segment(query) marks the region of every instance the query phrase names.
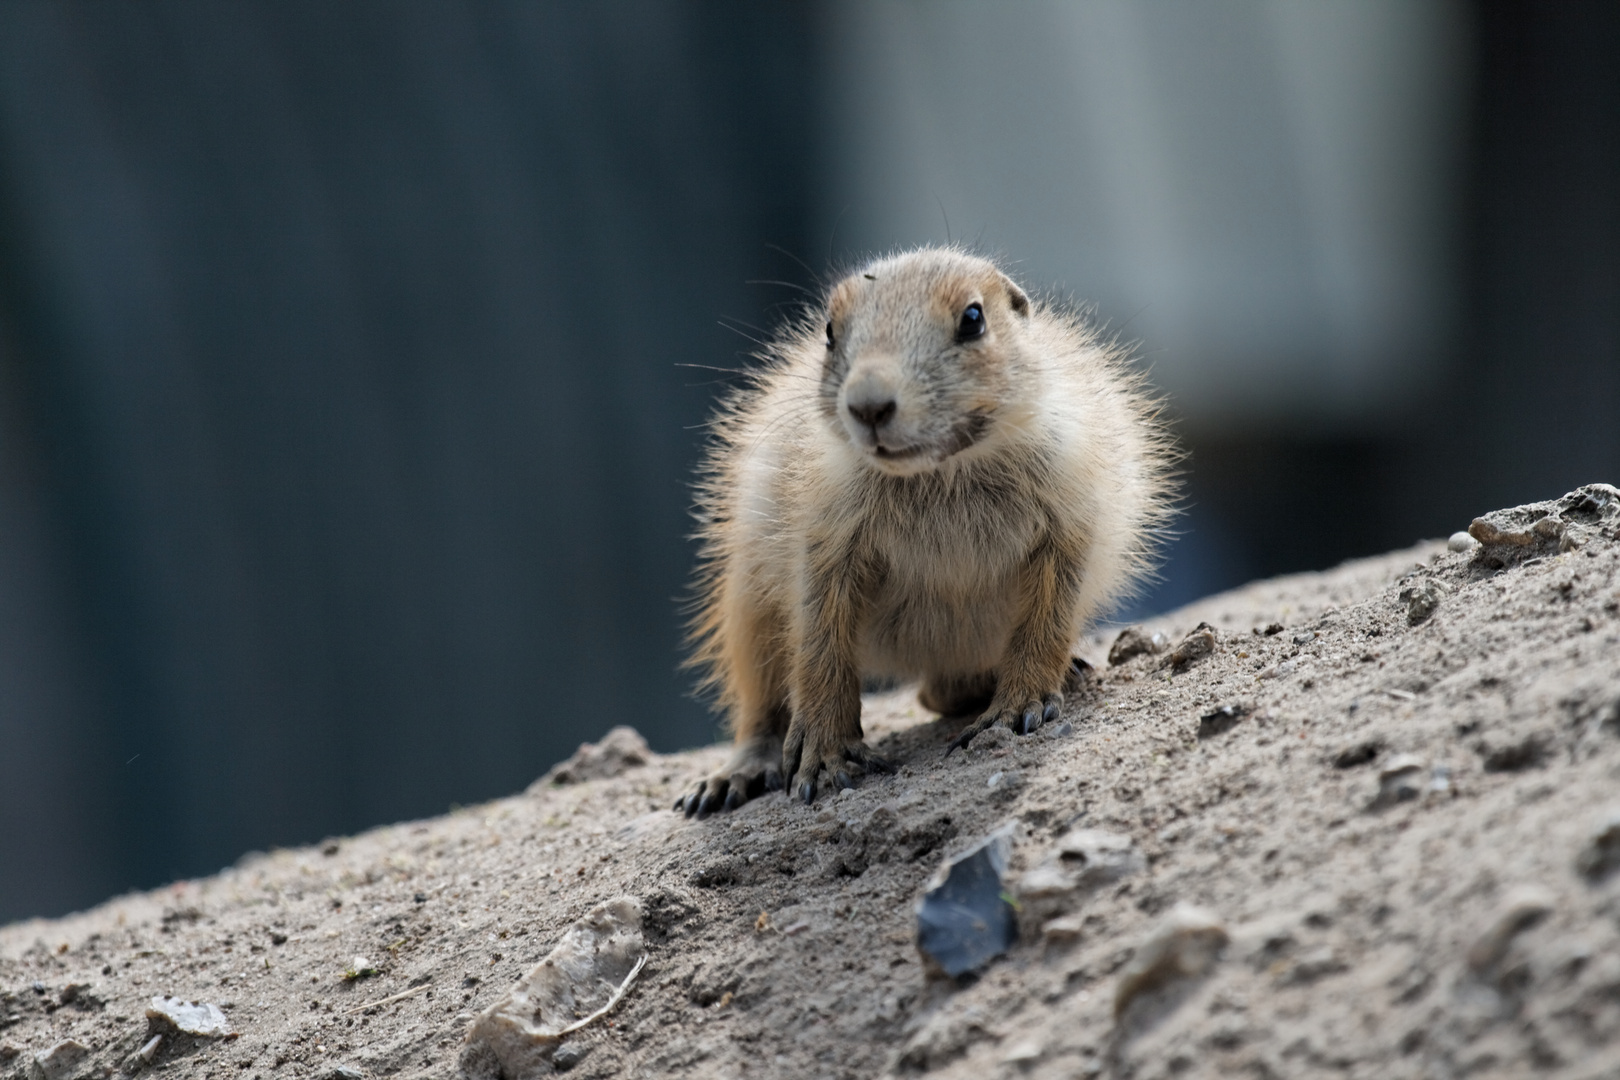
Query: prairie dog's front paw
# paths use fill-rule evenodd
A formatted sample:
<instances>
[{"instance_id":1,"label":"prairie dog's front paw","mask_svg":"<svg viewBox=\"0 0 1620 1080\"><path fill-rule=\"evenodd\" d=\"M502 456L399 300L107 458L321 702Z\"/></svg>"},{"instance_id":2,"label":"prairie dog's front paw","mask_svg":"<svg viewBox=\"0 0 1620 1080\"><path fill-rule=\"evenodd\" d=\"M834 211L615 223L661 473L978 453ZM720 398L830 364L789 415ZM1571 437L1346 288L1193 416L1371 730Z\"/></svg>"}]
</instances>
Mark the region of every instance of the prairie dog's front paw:
<instances>
[{"instance_id":1,"label":"prairie dog's front paw","mask_svg":"<svg viewBox=\"0 0 1620 1080\"><path fill-rule=\"evenodd\" d=\"M782 786L780 767L782 756L782 741L774 736L759 736L738 747L728 762L716 773L693 784L674 804L674 809L690 817L703 818L718 810L732 810L768 791L780 790Z\"/></svg>"},{"instance_id":2,"label":"prairie dog's front paw","mask_svg":"<svg viewBox=\"0 0 1620 1080\"><path fill-rule=\"evenodd\" d=\"M857 779L868 772L893 773L896 767L870 750L860 736L850 737L827 736L807 729L796 720L790 726L784 747L783 774L791 776L788 795L798 797L807 805L813 802L818 790L838 790L854 787Z\"/></svg>"},{"instance_id":3,"label":"prairie dog's front paw","mask_svg":"<svg viewBox=\"0 0 1620 1080\"><path fill-rule=\"evenodd\" d=\"M1046 723L1056 719L1060 713L1063 700L1062 693L1047 693L1038 698L1033 697L1015 704L994 704L976 720L965 728L949 744L946 753L965 747L980 733L998 723L1018 734L1029 735Z\"/></svg>"}]
</instances>

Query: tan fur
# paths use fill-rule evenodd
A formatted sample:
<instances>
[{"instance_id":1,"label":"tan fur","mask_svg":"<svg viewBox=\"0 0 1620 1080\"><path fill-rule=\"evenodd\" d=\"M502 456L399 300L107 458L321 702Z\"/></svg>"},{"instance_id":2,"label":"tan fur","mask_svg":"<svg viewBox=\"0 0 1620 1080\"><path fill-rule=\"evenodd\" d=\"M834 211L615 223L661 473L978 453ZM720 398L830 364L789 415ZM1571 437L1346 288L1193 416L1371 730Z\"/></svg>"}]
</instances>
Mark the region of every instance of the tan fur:
<instances>
[{"instance_id":1,"label":"tan fur","mask_svg":"<svg viewBox=\"0 0 1620 1080\"><path fill-rule=\"evenodd\" d=\"M1171 506L1171 445L1123 351L1067 308L1031 300L991 263L958 250L930 248L881 259L836 284L821 307L784 329L768 348L763 369L721 408L699 490L701 554L692 661L728 716L738 744L732 762L683 798L677 807L703 814L783 785L809 802L819 787L846 786L865 768L883 767L861 741L860 688L864 678L921 680L925 705L942 709L991 700L961 741L996 721L1024 732L1054 714L1073 645L1086 625L1142 581ZM984 335L959 342L958 329L970 303L983 309ZM881 427L870 421L880 403L894 407Z\"/></svg>"}]
</instances>

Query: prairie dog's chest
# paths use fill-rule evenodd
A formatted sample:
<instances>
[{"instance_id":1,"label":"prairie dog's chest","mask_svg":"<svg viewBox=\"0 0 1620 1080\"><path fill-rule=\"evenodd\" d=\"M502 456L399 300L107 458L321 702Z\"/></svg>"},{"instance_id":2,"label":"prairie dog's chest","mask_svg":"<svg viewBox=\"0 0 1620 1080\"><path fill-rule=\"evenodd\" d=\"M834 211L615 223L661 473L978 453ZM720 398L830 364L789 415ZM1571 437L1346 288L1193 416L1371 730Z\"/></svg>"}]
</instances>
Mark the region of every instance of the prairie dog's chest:
<instances>
[{"instance_id":1,"label":"prairie dog's chest","mask_svg":"<svg viewBox=\"0 0 1620 1080\"><path fill-rule=\"evenodd\" d=\"M869 534L883 572L884 593L970 594L999 587L1025 561L1038 539L1042 524L1038 509L1006 492L971 488L958 491L946 490L931 498L896 499L870 516Z\"/></svg>"}]
</instances>

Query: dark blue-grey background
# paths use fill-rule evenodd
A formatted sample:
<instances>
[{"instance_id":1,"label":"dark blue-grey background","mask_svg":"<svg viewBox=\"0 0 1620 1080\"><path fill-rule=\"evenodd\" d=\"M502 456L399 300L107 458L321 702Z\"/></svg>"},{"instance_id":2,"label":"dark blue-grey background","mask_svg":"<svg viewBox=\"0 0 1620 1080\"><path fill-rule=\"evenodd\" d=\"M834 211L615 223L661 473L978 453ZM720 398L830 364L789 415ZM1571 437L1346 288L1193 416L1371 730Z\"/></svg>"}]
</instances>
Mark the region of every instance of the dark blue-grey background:
<instances>
[{"instance_id":1,"label":"dark blue-grey background","mask_svg":"<svg viewBox=\"0 0 1620 1080\"><path fill-rule=\"evenodd\" d=\"M754 330L776 319L799 285L847 253L823 232L825 74L839 42L819 4L278 3L8 4L0 7L0 919L62 912L121 890L215 870L250 849L298 843L517 791L580 741L629 722L663 750L709 741L716 727L679 672L679 599L690 567L686 486L719 375L683 365L736 366ZM1474 513L1620 474L1620 25L1613 5L1485 3L1469 8L1467 163L1453 190L1460 320L1409 422L1364 436L1247 426L1192 429L1187 528L1149 609L1267 573L1320 566L1463 526Z\"/></svg>"}]
</instances>

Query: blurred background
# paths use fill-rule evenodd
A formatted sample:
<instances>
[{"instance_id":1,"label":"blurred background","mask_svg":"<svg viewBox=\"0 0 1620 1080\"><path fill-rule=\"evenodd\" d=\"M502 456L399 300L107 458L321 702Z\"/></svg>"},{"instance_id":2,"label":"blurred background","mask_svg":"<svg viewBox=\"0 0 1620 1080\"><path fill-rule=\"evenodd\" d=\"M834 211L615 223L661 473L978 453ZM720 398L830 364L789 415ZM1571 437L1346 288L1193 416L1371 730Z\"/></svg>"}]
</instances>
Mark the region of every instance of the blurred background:
<instances>
[{"instance_id":1,"label":"blurred background","mask_svg":"<svg viewBox=\"0 0 1620 1080\"><path fill-rule=\"evenodd\" d=\"M1474 514L1620 475L1620 6L1426 0L1000 3L809 0L796 4L15 3L0 4L0 920L62 913L124 890L214 871L248 850L306 842L518 791L581 741L632 723L661 751L712 741L717 720L686 694L677 603L691 568L687 487L708 409L761 335L832 270L889 247L952 240L1001 256L1023 283L1078 301L1139 350L1189 449L1187 513L1160 582L1133 612L1157 611L1261 575L1323 567L1464 527Z\"/></svg>"}]
</instances>

